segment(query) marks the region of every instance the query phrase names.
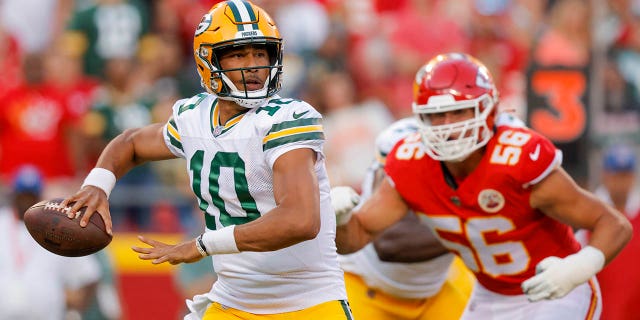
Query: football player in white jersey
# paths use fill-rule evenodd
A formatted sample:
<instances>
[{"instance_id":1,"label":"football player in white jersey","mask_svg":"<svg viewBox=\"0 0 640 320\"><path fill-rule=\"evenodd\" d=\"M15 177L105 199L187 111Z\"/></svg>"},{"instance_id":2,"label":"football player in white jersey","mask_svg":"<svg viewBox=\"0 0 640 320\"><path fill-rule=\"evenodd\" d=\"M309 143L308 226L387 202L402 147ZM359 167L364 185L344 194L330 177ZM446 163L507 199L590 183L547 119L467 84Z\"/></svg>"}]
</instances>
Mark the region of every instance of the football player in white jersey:
<instances>
[{"instance_id":1,"label":"football player in white jersey","mask_svg":"<svg viewBox=\"0 0 640 320\"><path fill-rule=\"evenodd\" d=\"M171 245L141 236L140 240L148 246L133 247L140 259L151 260L153 264L195 262L208 255L215 255L213 264L218 277L210 292L186 301L191 312L185 319L352 319L347 302L342 271L338 263L335 242L335 218L331 205L329 187L322 150L324 138L320 114L306 102L278 97L282 70L282 41L275 23L264 10L247 1L231 0L215 4L198 25L194 39L194 54L198 72L206 92L174 103L172 116L167 122L125 131L109 143L79 191L65 200L65 205L74 202L68 215L87 205L87 212L98 211L111 232L108 196L116 180L136 165L148 161L181 157L186 160L192 188L205 215L206 229L202 235L187 242ZM80 223L86 225L89 214Z\"/></svg>"},{"instance_id":2,"label":"football player in white jersey","mask_svg":"<svg viewBox=\"0 0 640 320\"><path fill-rule=\"evenodd\" d=\"M339 256L339 260L345 273L345 283L349 300L355 319L397 320L459 319L470 295L475 278L459 258L455 258L437 239L426 224L419 219L413 212L409 211L403 218L390 228L384 231L362 249L354 253ZM418 131L419 125L415 117L400 119L380 133L376 139L376 160L369 168L362 186L362 198L368 198L385 177L384 166L387 154L391 151L395 144L407 135Z\"/></svg>"}]
</instances>

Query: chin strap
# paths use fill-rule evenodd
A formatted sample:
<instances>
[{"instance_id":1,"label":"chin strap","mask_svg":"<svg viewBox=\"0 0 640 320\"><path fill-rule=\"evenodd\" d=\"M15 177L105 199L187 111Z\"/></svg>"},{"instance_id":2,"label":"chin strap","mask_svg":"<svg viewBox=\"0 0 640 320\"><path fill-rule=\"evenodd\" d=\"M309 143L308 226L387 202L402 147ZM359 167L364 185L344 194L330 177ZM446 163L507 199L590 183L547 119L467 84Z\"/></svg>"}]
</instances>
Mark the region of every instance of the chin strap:
<instances>
[{"instance_id":1,"label":"chin strap","mask_svg":"<svg viewBox=\"0 0 640 320\"><path fill-rule=\"evenodd\" d=\"M235 98L231 98L231 100L235 102L239 105L243 107L251 109L256 108L264 104L264 103L267 99L268 98L258 99L247 99Z\"/></svg>"}]
</instances>

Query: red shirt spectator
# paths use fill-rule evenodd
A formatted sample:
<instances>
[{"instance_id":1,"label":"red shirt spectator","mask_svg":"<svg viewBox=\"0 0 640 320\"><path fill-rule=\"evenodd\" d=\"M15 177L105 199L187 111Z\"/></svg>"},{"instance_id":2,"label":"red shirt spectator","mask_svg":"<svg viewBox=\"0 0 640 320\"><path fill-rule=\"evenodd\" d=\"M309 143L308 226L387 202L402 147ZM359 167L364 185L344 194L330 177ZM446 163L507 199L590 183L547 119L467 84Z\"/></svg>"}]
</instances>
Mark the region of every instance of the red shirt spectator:
<instances>
[{"instance_id":1,"label":"red shirt spectator","mask_svg":"<svg viewBox=\"0 0 640 320\"><path fill-rule=\"evenodd\" d=\"M609 264L597 275L600 285L603 297L603 307L602 318L612 320L631 320L638 316L638 303L640 303L640 271L640 258L637 256L640 251L640 212L635 214L634 218L630 220L633 227L633 236L631 240L615 259Z\"/></svg>"},{"instance_id":2,"label":"red shirt spectator","mask_svg":"<svg viewBox=\"0 0 640 320\"><path fill-rule=\"evenodd\" d=\"M640 303L640 276L640 259L637 254L640 250L640 191L635 184L637 173L637 157L633 145L620 144L611 146L605 150L602 162L602 185L596 190L595 194L608 202L626 215L633 227L633 234L632 238L616 258L597 274L601 289L603 302L602 319L613 320L627 320L638 319L638 303Z\"/></svg>"},{"instance_id":3,"label":"red shirt spectator","mask_svg":"<svg viewBox=\"0 0 640 320\"><path fill-rule=\"evenodd\" d=\"M43 173L46 178L73 177L75 173L70 156L66 138L77 119L76 115L70 112L60 96L52 91L45 88L23 84L8 92L0 101L0 176L10 176L17 168L26 163L30 163L38 167Z\"/></svg>"}]
</instances>

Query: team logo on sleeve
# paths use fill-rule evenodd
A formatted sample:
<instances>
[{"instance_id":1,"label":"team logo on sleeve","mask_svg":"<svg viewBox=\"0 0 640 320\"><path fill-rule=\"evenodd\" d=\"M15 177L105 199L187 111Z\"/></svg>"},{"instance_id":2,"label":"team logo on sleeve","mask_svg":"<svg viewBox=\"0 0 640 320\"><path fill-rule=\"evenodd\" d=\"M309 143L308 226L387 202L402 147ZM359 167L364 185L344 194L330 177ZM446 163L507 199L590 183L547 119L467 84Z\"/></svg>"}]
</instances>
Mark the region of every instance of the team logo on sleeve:
<instances>
[{"instance_id":1,"label":"team logo on sleeve","mask_svg":"<svg viewBox=\"0 0 640 320\"><path fill-rule=\"evenodd\" d=\"M503 195L499 192L495 190L491 189L485 189L480 192L478 196L478 203L482 210L489 213L495 213L499 211L503 208L505 204L505 200Z\"/></svg>"}]
</instances>

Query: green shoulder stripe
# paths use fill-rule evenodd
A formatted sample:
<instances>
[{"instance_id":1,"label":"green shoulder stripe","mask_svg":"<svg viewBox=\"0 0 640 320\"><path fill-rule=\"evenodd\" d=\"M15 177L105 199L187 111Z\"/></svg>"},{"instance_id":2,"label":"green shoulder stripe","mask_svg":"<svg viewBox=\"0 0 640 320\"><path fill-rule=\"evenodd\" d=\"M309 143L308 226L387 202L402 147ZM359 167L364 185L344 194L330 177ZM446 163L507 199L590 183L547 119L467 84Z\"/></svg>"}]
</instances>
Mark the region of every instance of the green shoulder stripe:
<instances>
[{"instance_id":1,"label":"green shoulder stripe","mask_svg":"<svg viewBox=\"0 0 640 320\"><path fill-rule=\"evenodd\" d=\"M179 108L178 115L179 115L185 111L193 109L197 106L199 105L199 103L207 97L207 93L200 93L186 102ZM194 100L195 97L195 102L191 103L187 103Z\"/></svg>"},{"instance_id":2,"label":"green shoulder stripe","mask_svg":"<svg viewBox=\"0 0 640 320\"><path fill-rule=\"evenodd\" d=\"M180 136L177 129L177 126L174 119L172 118L168 121L167 126L167 135L171 144L175 147L183 151L183 147L182 145Z\"/></svg>"},{"instance_id":3,"label":"green shoulder stripe","mask_svg":"<svg viewBox=\"0 0 640 320\"><path fill-rule=\"evenodd\" d=\"M263 144L263 151L264 151L283 145L290 143L303 141L320 140L324 140L324 133L321 131L316 131L314 132L310 132L298 133L290 135L283 136L272 140L270 140Z\"/></svg>"},{"instance_id":4,"label":"green shoulder stripe","mask_svg":"<svg viewBox=\"0 0 640 320\"><path fill-rule=\"evenodd\" d=\"M297 127L307 126L314 125L319 125L321 119L319 118L306 118L304 119L295 120L289 121L285 121L280 123L274 124L270 130L266 135L287 129Z\"/></svg>"}]
</instances>

